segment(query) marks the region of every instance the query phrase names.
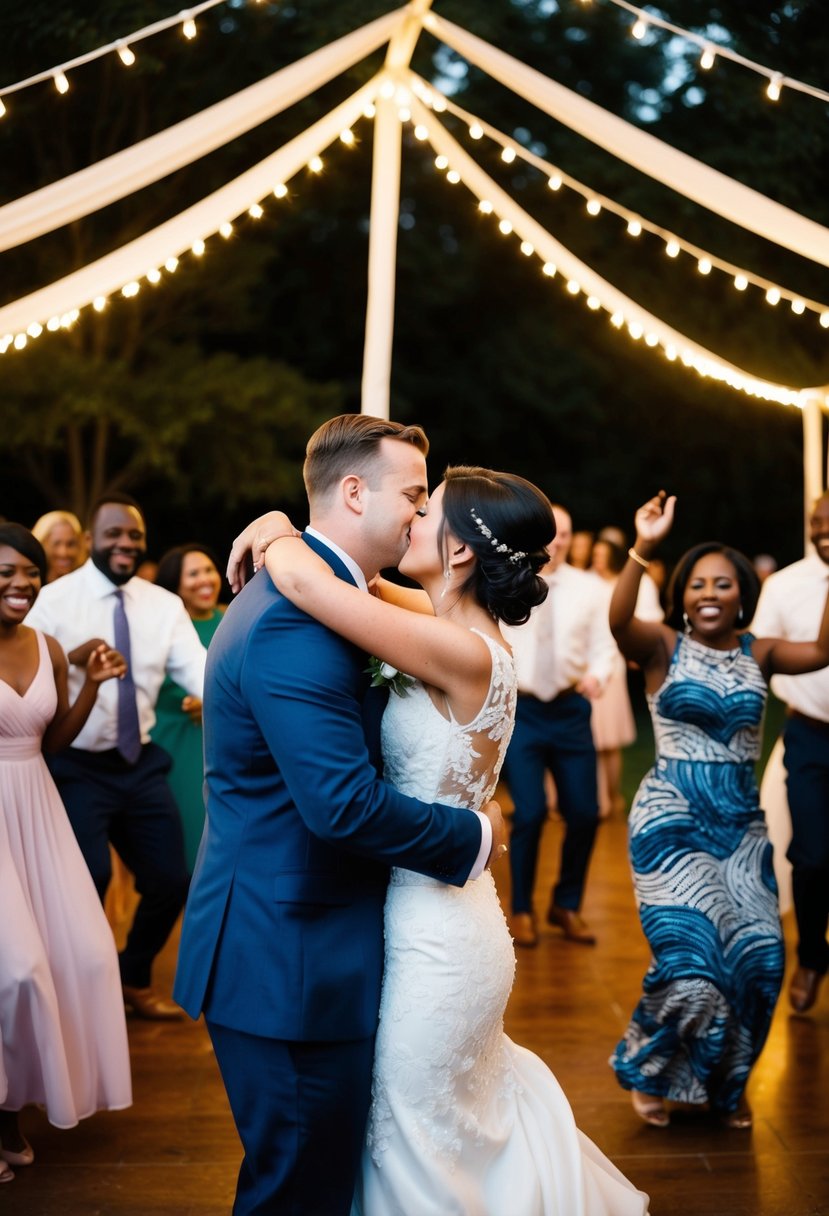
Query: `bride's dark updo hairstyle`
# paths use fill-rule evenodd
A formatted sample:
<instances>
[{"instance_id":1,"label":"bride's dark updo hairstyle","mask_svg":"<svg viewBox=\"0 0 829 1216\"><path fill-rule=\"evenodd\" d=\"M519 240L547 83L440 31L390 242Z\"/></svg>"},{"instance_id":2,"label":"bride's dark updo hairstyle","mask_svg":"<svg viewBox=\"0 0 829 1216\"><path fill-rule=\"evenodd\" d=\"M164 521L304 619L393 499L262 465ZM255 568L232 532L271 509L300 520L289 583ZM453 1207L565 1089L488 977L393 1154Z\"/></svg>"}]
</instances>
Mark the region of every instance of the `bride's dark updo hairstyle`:
<instances>
[{"instance_id":1,"label":"bride's dark updo hairstyle","mask_svg":"<svg viewBox=\"0 0 829 1216\"><path fill-rule=\"evenodd\" d=\"M555 536L555 521L549 501L536 486L519 476L472 466L453 466L444 473L443 519L439 532L439 547L444 561L447 556L446 529L469 547L477 559L474 568L460 590L461 595L471 592L495 619L510 625L520 625L528 621L531 610L546 599L548 585L537 573L549 561L546 547Z\"/></svg>"}]
</instances>

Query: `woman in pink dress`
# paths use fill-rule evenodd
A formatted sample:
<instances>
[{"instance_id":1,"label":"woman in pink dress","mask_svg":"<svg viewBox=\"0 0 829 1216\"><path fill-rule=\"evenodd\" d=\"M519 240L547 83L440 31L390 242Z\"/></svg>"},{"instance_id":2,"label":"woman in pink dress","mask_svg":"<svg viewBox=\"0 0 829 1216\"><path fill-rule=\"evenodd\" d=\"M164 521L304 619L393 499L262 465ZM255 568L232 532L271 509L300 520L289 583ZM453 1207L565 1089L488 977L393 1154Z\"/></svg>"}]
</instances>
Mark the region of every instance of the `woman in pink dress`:
<instances>
[{"instance_id":1,"label":"woman in pink dress","mask_svg":"<svg viewBox=\"0 0 829 1216\"><path fill-rule=\"evenodd\" d=\"M52 1125L67 1129L99 1109L120 1109L132 1104L126 1025L115 945L93 884L41 751L67 747L87 719L101 682L125 672L123 657L102 643L89 658L86 682L73 706L67 702L67 660L57 642L22 623L37 596L46 571L46 558L40 543L22 525L0 524L0 1183L14 1178L9 1165L30 1165L35 1156L18 1126L18 1113L25 1104L42 1104Z\"/></svg>"}]
</instances>

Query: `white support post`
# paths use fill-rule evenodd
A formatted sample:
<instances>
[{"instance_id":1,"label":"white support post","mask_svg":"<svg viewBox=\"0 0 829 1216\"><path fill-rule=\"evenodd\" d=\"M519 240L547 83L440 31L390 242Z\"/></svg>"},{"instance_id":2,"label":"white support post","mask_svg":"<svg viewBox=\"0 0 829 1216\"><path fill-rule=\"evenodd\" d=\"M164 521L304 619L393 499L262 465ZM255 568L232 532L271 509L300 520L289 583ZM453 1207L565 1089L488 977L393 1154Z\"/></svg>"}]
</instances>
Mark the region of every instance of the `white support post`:
<instances>
[{"instance_id":1,"label":"white support post","mask_svg":"<svg viewBox=\"0 0 829 1216\"><path fill-rule=\"evenodd\" d=\"M401 126L395 97L383 97L382 90L376 99L368 267L368 290L361 400L361 412L388 419L390 411L390 388L394 322L397 235L399 212L401 149ZM413 0L389 44L386 60L388 79L393 81L395 73L408 65L422 26L423 16L431 4L431 0Z\"/></svg>"},{"instance_id":2,"label":"white support post","mask_svg":"<svg viewBox=\"0 0 829 1216\"><path fill-rule=\"evenodd\" d=\"M827 401L827 390L811 390L805 396L803 411L804 464L804 551L808 554L810 545L809 539L808 518L812 505L829 483L829 465L824 461L823 414ZM829 460L829 448L826 459Z\"/></svg>"}]
</instances>

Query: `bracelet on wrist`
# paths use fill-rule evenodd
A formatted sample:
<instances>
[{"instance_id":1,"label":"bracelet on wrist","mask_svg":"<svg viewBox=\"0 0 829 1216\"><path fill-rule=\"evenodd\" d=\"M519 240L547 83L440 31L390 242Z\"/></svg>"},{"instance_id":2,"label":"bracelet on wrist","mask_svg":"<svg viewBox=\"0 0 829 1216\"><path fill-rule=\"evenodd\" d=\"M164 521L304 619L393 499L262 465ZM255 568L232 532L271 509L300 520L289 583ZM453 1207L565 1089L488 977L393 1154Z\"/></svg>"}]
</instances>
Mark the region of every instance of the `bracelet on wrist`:
<instances>
[{"instance_id":1,"label":"bracelet on wrist","mask_svg":"<svg viewBox=\"0 0 829 1216\"><path fill-rule=\"evenodd\" d=\"M628 551L628 557L637 563L646 570L650 563L648 559L643 558L632 546Z\"/></svg>"}]
</instances>

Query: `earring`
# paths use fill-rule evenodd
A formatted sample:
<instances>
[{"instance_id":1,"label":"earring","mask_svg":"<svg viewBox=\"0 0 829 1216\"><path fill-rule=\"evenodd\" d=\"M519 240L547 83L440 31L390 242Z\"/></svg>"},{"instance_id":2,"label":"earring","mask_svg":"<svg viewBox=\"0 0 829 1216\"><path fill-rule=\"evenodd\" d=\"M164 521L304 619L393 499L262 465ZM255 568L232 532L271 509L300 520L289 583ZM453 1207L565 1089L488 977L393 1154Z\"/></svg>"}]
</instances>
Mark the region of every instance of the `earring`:
<instances>
[{"instance_id":1,"label":"earring","mask_svg":"<svg viewBox=\"0 0 829 1216\"><path fill-rule=\"evenodd\" d=\"M692 631L692 627L687 612L683 612L684 632L686 635L690 635Z\"/></svg>"},{"instance_id":2,"label":"earring","mask_svg":"<svg viewBox=\"0 0 829 1216\"><path fill-rule=\"evenodd\" d=\"M440 595L440 599L443 600L449 589L451 577L451 569L447 566L444 570L443 574L444 580L444 586Z\"/></svg>"},{"instance_id":3,"label":"earring","mask_svg":"<svg viewBox=\"0 0 829 1216\"><path fill-rule=\"evenodd\" d=\"M744 620L744 612L742 604L741 604L736 618L736 622L738 625L742 625Z\"/></svg>"}]
</instances>

